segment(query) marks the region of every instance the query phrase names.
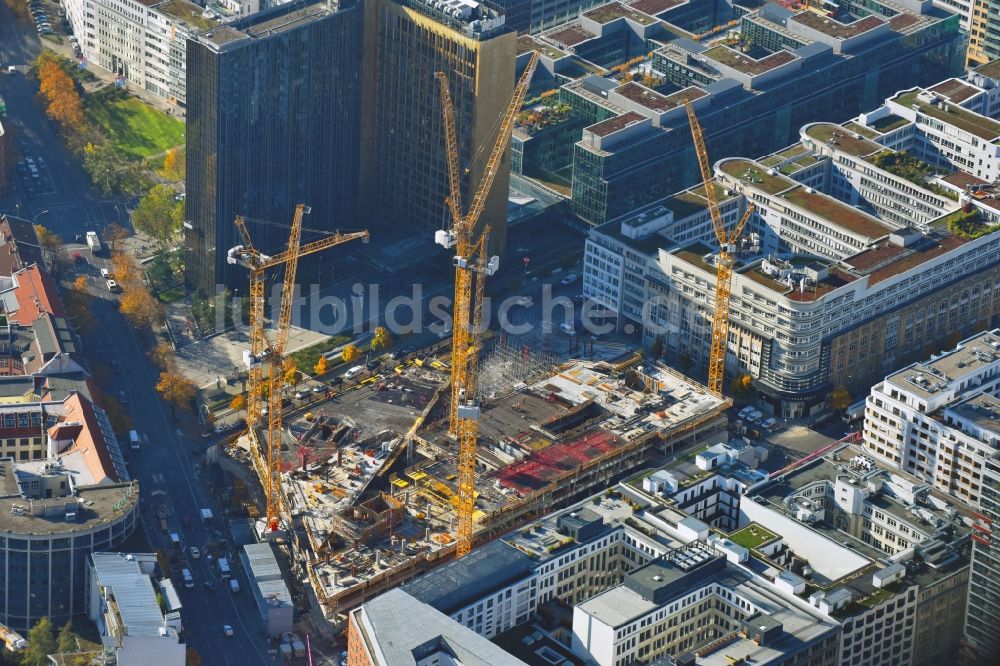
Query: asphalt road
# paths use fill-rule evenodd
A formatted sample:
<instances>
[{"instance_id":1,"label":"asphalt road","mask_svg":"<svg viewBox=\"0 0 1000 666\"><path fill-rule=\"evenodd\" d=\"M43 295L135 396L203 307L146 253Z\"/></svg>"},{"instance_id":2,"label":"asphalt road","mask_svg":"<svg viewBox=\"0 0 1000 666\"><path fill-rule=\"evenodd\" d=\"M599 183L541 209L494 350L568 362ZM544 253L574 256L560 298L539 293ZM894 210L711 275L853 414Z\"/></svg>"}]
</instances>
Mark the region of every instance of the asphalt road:
<instances>
[{"instance_id":1,"label":"asphalt road","mask_svg":"<svg viewBox=\"0 0 1000 666\"><path fill-rule=\"evenodd\" d=\"M89 179L77 160L66 149L53 124L36 102L36 87L27 76L28 66L41 50L40 41L31 24L19 19L4 2L0 3L0 94L7 101L7 114L0 122L9 134L7 147L19 160L26 156L44 158L55 192L33 195L25 190L16 171L10 174L8 191L0 197L0 211L36 221L70 241L75 234L90 230L101 231L113 221L128 227L128 216L123 200L108 199L92 190ZM17 73L7 73L7 65L16 65Z\"/></svg>"},{"instance_id":2,"label":"asphalt road","mask_svg":"<svg viewBox=\"0 0 1000 666\"><path fill-rule=\"evenodd\" d=\"M147 442L139 452L126 450L130 473L140 481L143 526L153 549L170 550L169 532L179 533L185 550L192 545L204 550L210 531L198 520L200 507L211 507L217 517L221 515L204 489L193 452L200 447L201 441L184 437L173 421L170 407L163 404L155 390L155 370L149 363L134 330L119 313L105 291L102 297L95 298L92 310L101 324L98 330L86 339L88 356L93 359L116 359L123 372L115 377L117 390L125 390L134 423ZM241 583L241 592L231 593L219 578L211 563L204 556L188 561L196 585L188 590L176 576L174 581L183 605L184 640L200 654L204 663L233 665L273 663L267 653L268 646L261 634L263 628L244 575L235 565L232 572ZM169 506L168 531L161 530L154 511L161 502ZM222 624L233 625L236 636L231 638L223 636ZM204 580L216 581L216 591L210 591L203 587ZM182 525L182 516L191 518L189 528ZM100 295L100 286L95 284L94 293Z\"/></svg>"}]
</instances>

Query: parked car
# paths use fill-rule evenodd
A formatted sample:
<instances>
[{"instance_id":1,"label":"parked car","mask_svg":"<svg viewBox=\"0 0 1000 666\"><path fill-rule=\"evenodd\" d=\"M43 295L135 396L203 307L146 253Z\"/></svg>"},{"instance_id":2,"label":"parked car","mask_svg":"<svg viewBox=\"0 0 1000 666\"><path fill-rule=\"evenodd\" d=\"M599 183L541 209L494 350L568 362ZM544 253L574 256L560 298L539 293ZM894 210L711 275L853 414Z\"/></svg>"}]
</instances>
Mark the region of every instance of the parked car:
<instances>
[{"instance_id":1,"label":"parked car","mask_svg":"<svg viewBox=\"0 0 1000 666\"><path fill-rule=\"evenodd\" d=\"M106 268L101 268L100 271L101 277L105 279L109 279L110 278L110 274L108 269Z\"/></svg>"},{"instance_id":2,"label":"parked car","mask_svg":"<svg viewBox=\"0 0 1000 666\"><path fill-rule=\"evenodd\" d=\"M768 430L774 429L777 423L775 417L770 417L761 422L761 427Z\"/></svg>"}]
</instances>

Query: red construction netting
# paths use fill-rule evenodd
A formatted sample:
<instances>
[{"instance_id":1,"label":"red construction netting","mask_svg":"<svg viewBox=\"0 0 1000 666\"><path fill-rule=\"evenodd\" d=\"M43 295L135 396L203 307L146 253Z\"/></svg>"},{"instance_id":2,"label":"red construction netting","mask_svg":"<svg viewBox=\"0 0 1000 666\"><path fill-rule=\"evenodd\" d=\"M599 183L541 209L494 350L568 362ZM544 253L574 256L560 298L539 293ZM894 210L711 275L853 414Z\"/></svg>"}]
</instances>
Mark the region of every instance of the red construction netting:
<instances>
[{"instance_id":1,"label":"red construction netting","mask_svg":"<svg viewBox=\"0 0 1000 666\"><path fill-rule=\"evenodd\" d=\"M572 470L613 450L620 444L619 438L612 433L602 430L595 430L573 439L550 446L534 453L523 461L515 464L498 473L497 477L502 485L524 493L542 488L559 475Z\"/></svg>"}]
</instances>

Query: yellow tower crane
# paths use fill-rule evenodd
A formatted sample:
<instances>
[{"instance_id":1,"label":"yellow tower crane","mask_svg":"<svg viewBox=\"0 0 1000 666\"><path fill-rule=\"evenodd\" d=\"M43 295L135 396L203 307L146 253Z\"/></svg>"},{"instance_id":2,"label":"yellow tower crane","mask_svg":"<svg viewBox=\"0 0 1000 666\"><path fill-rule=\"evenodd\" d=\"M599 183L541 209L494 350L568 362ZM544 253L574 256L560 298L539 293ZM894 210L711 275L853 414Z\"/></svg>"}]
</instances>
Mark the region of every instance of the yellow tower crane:
<instances>
[{"instance_id":1,"label":"yellow tower crane","mask_svg":"<svg viewBox=\"0 0 1000 666\"><path fill-rule=\"evenodd\" d=\"M272 532L278 530L280 509L281 438L282 420L283 355L290 327L296 271L299 258L358 238L367 243L369 236L367 231L340 233L303 245L301 243L302 217L310 212L309 206L301 204L296 207L286 250L272 256L263 254L253 244L243 217L237 217L235 223L243 239L243 244L230 249L227 255L227 262L247 268L250 274L250 321L249 325L250 349L243 352L243 360L248 370L248 430L255 433L262 414L262 391L264 367L268 370L268 422L266 472L263 482L267 504L266 513L268 527ZM264 274L267 269L285 265L276 338L272 344L268 344L265 333L264 290Z\"/></svg>"},{"instance_id":2,"label":"yellow tower crane","mask_svg":"<svg viewBox=\"0 0 1000 666\"><path fill-rule=\"evenodd\" d=\"M499 257L489 255L489 224L477 237L474 231L507 148L516 115L520 109L539 56L535 51L518 82L500 123L496 139L468 211L462 213L460 171L454 113L446 73L438 72L445 137L450 192L447 201L451 215L451 228L435 233L435 241L447 249L454 249L455 289L452 334L451 392L449 431L459 443L456 558L469 554L473 544L476 452L480 408L476 393L476 375L478 368L479 344L478 336L482 321L483 298L486 278L498 270Z\"/></svg>"},{"instance_id":3,"label":"yellow tower crane","mask_svg":"<svg viewBox=\"0 0 1000 666\"><path fill-rule=\"evenodd\" d=\"M719 208L708 157L701 128L690 101L686 98L684 102L688 117L701 173L713 228L720 247L716 265L716 282L709 362L708 387L713 394L722 397L730 317L731 284L736 245L748 220L754 211L752 202L731 232L727 232Z\"/></svg>"}]
</instances>

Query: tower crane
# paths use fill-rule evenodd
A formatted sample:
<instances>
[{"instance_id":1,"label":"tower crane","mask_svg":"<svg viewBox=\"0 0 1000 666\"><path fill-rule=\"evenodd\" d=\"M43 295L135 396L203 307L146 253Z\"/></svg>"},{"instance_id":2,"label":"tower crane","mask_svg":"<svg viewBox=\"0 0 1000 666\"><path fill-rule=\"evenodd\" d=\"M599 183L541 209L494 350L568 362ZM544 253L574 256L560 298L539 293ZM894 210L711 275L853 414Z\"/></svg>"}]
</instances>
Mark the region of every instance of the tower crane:
<instances>
[{"instance_id":1,"label":"tower crane","mask_svg":"<svg viewBox=\"0 0 1000 666\"><path fill-rule=\"evenodd\" d=\"M343 233L337 232L330 236L301 245L302 215L310 213L310 207L300 203L296 208L286 250L272 256L265 255L253 245L243 216L237 216L235 223L244 243L228 250L227 263L246 267L250 274L250 349L243 352L243 361L248 370L248 430L254 433L262 415L261 394L265 364L267 368L269 387L267 412L268 424L266 475L263 480L267 506L266 512L268 527L272 532L278 530L280 509L281 438L282 420L283 355L290 327L297 264L300 257L357 239L367 242L370 234L366 231ZM285 265L276 338L270 345L265 334L264 297L264 276L267 269Z\"/></svg>"},{"instance_id":2,"label":"tower crane","mask_svg":"<svg viewBox=\"0 0 1000 666\"><path fill-rule=\"evenodd\" d=\"M754 211L754 205L750 203L746 211L733 229L727 233L719 208L703 134L690 100L685 98L684 102L689 121L704 187L713 229L720 247L716 265L716 283L711 338L708 379L708 389L717 396L722 396L730 319L731 286L736 244L739 240L746 223Z\"/></svg>"},{"instance_id":3,"label":"tower crane","mask_svg":"<svg viewBox=\"0 0 1000 666\"><path fill-rule=\"evenodd\" d=\"M508 145L516 114L520 109L539 56L535 51L514 89L512 97L501 119L496 139L468 210L463 213L461 195L461 177L453 106L446 73L438 72L447 157L449 192L447 203L451 216L451 228L435 232L435 241L447 249L454 249L455 291L452 331L451 393L449 431L457 440L459 447L457 484L458 489L456 557L461 557L472 551L476 453L480 409L476 389L479 348L478 336L482 321L483 298L486 278L494 274L499 266L499 256L489 256L490 225L486 225L477 238L475 230Z\"/></svg>"}]
</instances>

